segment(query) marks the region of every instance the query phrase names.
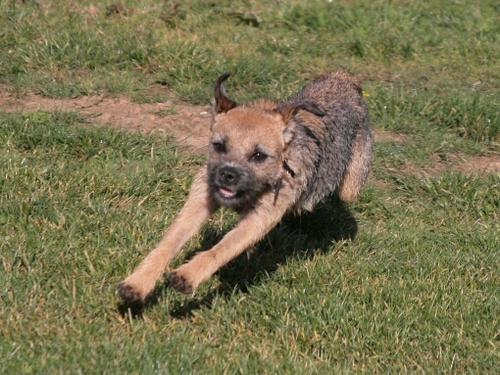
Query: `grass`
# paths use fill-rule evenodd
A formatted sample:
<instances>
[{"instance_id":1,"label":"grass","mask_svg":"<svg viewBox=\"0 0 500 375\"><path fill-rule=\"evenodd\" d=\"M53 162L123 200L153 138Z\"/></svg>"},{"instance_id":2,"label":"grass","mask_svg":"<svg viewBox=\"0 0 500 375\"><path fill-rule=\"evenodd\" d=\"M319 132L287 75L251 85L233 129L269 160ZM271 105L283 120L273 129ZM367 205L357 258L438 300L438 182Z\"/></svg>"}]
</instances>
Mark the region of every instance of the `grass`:
<instances>
[{"instance_id":1,"label":"grass","mask_svg":"<svg viewBox=\"0 0 500 375\"><path fill-rule=\"evenodd\" d=\"M74 112L0 112L0 373L337 373L341 372L394 373L495 373L499 362L500 174L464 175L452 169L422 174L413 171L432 170L436 156L498 154L500 149L499 86L500 31L497 1L336 1L330 2L192 1L189 5L155 1L125 2L121 12L105 12L113 2L11 1L0 3L0 84L3 90L19 96L31 91L50 97L72 97L95 94L126 95L140 102L165 99L149 95L157 84L167 85L179 100L207 104L214 77L227 70L234 71L227 89L239 101L265 96L284 98L322 70L345 67L362 77L374 127L403 134L407 140L376 143L373 175L358 202L346 206L331 198L311 214L287 218L255 248L229 264L192 296L183 297L160 285L148 305L140 311L122 306L114 292L117 284L155 244L184 201L193 175L204 158L184 156L166 135L121 132L101 126ZM235 216L227 210L216 215L186 247L197 250L209 247L233 225ZM175 113L175 103L164 115Z\"/></svg>"}]
</instances>

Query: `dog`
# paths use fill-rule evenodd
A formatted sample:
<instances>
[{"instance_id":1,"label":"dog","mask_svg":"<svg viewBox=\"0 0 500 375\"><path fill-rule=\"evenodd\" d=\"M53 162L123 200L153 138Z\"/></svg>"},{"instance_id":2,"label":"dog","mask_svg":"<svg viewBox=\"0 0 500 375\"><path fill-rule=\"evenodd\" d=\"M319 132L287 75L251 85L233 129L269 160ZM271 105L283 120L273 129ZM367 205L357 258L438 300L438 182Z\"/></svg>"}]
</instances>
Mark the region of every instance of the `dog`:
<instances>
[{"instance_id":1,"label":"dog","mask_svg":"<svg viewBox=\"0 0 500 375\"><path fill-rule=\"evenodd\" d=\"M219 269L265 236L290 211L311 211L317 203L333 193L346 202L353 201L359 194L367 179L371 166L373 141L368 112L359 83L352 75L344 71L323 74L305 86L294 96L282 102L261 99L246 105L240 105L227 96L222 85L231 73L225 73L217 79L214 86L213 113L207 165L195 177L187 201L157 246L118 287L118 295L126 302L143 301L153 289L170 262L190 237L195 234L209 217L222 206L234 209L240 216L239 223L210 250L197 253L193 258L170 273L169 277L170 285L180 293L192 294L199 284L210 277Z\"/></svg>"}]
</instances>

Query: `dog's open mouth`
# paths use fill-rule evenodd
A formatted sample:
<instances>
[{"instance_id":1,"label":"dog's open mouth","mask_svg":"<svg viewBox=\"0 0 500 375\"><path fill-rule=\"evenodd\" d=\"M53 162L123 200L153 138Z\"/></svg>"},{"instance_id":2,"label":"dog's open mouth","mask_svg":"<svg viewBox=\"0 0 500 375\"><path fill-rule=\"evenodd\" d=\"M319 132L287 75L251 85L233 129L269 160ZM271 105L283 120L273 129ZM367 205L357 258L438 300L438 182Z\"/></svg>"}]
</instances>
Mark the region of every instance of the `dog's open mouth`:
<instances>
[{"instance_id":1,"label":"dog's open mouth","mask_svg":"<svg viewBox=\"0 0 500 375\"><path fill-rule=\"evenodd\" d=\"M223 187L219 187L219 193L225 198L233 198L236 196L236 192L227 188Z\"/></svg>"}]
</instances>

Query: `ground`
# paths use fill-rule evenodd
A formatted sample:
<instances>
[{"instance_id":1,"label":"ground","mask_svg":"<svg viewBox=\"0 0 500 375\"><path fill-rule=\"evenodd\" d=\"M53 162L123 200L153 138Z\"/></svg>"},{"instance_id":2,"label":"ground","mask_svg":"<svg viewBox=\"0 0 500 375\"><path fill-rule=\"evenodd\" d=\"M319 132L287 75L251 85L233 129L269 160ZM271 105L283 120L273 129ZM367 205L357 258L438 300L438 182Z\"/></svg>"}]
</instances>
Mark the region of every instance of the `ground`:
<instances>
[{"instance_id":1,"label":"ground","mask_svg":"<svg viewBox=\"0 0 500 375\"><path fill-rule=\"evenodd\" d=\"M126 98L109 98L102 96L56 99L49 98L31 93L19 98L3 91L0 95L0 109L5 112L42 110L47 111L57 110L74 111L89 117L95 122L127 130L146 132L157 130L163 131L171 135L189 152L201 154L206 152L211 118L211 110L209 106L197 106L175 103L169 100L153 103L138 103ZM408 171L421 175L435 175L447 168L458 170L465 174L478 173L495 173L500 171L500 155L495 154L484 156L461 156L463 155L447 155L446 160L442 160L437 157L433 164L424 169L414 170L411 165L407 166ZM392 132L374 129L375 142L392 142L404 143L408 141L407 137Z\"/></svg>"},{"instance_id":2,"label":"ground","mask_svg":"<svg viewBox=\"0 0 500 375\"><path fill-rule=\"evenodd\" d=\"M127 130L146 132L154 130L164 131L174 136L177 141L191 152L202 153L206 150L211 114L209 106L199 107L181 104L173 104L170 100L159 103L148 103L140 104L125 98L108 98L101 96L55 99L44 97L40 95L28 94L19 98L9 94L0 92L0 107L4 112L17 111L30 111L39 110L50 111L55 110L74 111L91 118L91 121Z\"/></svg>"}]
</instances>

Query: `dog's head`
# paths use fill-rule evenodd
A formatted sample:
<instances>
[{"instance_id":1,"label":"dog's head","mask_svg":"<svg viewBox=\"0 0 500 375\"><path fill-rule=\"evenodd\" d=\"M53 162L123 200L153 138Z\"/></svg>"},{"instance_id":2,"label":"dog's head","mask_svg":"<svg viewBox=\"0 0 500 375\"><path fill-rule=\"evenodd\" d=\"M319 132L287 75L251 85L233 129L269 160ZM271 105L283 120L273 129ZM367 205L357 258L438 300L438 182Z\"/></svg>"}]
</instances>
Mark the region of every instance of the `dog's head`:
<instances>
[{"instance_id":1,"label":"dog's head","mask_svg":"<svg viewBox=\"0 0 500 375\"><path fill-rule=\"evenodd\" d=\"M308 103L280 106L277 102L262 100L257 102L250 106L240 106L234 101L227 97L222 86L223 81L228 78L229 72L219 77L215 84L213 107L214 116L212 125L208 159L209 181L212 196L222 205L238 209L251 208L262 194L275 190L277 192L286 169L284 168L285 160L285 150L291 138L286 131L288 124L298 110L303 109L310 111L318 115L322 115L321 111L313 105Z\"/></svg>"}]
</instances>

